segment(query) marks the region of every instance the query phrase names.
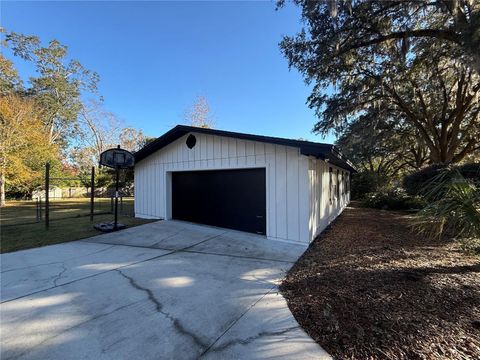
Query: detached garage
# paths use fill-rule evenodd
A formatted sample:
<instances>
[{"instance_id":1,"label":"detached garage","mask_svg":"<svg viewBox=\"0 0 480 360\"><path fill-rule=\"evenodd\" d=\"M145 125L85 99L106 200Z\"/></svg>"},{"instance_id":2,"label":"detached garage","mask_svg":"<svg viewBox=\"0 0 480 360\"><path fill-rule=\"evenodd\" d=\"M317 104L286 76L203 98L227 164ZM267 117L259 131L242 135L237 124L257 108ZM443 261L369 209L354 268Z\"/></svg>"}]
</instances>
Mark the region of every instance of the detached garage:
<instances>
[{"instance_id":1,"label":"detached garage","mask_svg":"<svg viewBox=\"0 0 480 360\"><path fill-rule=\"evenodd\" d=\"M227 228L265 235L269 238L281 240L308 243L332 221L350 201L350 173L355 170L350 163L333 145L178 125L136 153L135 178L135 215L142 218L173 219Z\"/></svg>"}]
</instances>

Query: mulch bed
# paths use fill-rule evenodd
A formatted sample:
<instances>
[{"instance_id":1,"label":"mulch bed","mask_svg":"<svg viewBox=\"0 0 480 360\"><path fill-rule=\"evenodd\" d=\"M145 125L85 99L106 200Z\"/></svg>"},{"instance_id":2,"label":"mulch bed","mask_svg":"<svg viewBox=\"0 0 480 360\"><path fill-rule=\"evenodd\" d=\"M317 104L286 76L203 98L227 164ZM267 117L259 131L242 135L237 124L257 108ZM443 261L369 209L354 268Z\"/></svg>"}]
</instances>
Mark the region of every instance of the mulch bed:
<instances>
[{"instance_id":1,"label":"mulch bed","mask_svg":"<svg viewBox=\"0 0 480 360\"><path fill-rule=\"evenodd\" d=\"M480 359L480 260L478 256L466 254L459 245L452 242L423 239L410 231L408 215L404 213L362 208L347 208L339 218L312 244L290 271L281 286L281 291L287 300L290 309L304 330L336 359Z\"/></svg>"}]
</instances>

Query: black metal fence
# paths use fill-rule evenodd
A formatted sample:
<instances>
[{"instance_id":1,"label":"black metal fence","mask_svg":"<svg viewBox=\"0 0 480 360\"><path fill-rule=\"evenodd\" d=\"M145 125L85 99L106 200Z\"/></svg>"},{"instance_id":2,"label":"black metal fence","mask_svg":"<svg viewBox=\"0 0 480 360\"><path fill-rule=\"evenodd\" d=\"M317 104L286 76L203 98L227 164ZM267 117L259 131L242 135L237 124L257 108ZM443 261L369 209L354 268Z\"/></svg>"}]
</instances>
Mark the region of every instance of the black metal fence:
<instances>
[{"instance_id":1,"label":"black metal fence","mask_svg":"<svg viewBox=\"0 0 480 360\"><path fill-rule=\"evenodd\" d=\"M7 207L1 209L1 226L8 226L25 225L45 222L46 206L45 199L39 197L35 199L10 202ZM49 198L49 221L51 221L91 216L90 209L90 199L85 197L69 198L61 197L63 198ZM114 197L94 197L94 209L93 216L114 214ZM134 197L119 196L119 216L134 216Z\"/></svg>"},{"instance_id":2,"label":"black metal fence","mask_svg":"<svg viewBox=\"0 0 480 360\"><path fill-rule=\"evenodd\" d=\"M92 205L89 198L49 198L49 216L50 220L62 219L86 216L92 215L91 206ZM110 197L95 197L93 204L93 216L99 215L110 214L114 214L114 196ZM119 215L135 216L133 207L134 203L134 197L129 197L119 196ZM46 202L38 198L36 209L36 220L41 221L45 220Z\"/></svg>"},{"instance_id":3,"label":"black metal fence","mask_svg":"<svg viewBox=\"0 0 480 360\"><path fill-rule=\"evenodd\" d=\"M95 193L95 168L92 168L90 179L90 183L81 196L72 191L67 188L65 192L56 192L52 190L52 182L79 181L86 185L85 178L74 177L70 178L51 178L48 163L45 170L45 185L41 191L36 192L35 196L30 200L24 200L11 202L5 207L1 209L0 220L1 226L14 226L40 223L44 223L47 229L51 221L84 217L89 217L92 222L95 216L102 215L114 214L114 196L100 196ZM123 196L120 194L118 201L118 214L121 216L134 216L134 200L133 196ZM63 196L55 196L59 194Z\"/></svg>"}]
</instances>

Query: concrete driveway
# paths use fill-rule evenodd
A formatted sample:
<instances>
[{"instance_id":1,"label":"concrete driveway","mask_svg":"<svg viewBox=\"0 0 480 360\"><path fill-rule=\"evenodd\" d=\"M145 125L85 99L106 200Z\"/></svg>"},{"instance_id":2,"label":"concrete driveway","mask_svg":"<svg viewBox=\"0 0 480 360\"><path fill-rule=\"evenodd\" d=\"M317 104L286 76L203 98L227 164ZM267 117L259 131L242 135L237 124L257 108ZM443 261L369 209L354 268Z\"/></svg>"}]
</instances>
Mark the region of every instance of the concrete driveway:
<instances>
[{"instance_id":1,"label":"concrete driveway","mask_svg":"<svg viewBox=\"0 0 480 360\"><path fill-rule=\"evenodd\" d=\"M298 325L276 287L286 272L303 252L306 247L268 240L263 237L234 231L173 221L160 221L119 232L97 236L89 239L1 255L1 359L8 359L235 359L321 359L329 357Z\"/></svg>"}]
</instances>

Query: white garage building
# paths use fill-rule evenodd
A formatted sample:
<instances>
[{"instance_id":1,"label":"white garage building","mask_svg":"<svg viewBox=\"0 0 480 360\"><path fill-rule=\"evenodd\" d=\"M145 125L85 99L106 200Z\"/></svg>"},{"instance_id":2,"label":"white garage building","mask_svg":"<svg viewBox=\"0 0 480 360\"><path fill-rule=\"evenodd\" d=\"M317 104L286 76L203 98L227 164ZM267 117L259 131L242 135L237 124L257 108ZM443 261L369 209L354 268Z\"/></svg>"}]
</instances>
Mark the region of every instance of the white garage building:
<instances>
[{"instance_id":1,"label":"white garage building","mask_svg":"<svg viewBox=\"0 0 480 360\"><path fill-rule=\"evenodd\" d=\"M254 135L178 125L136 153L135 178L135 215L140 218L175 219L263 234L272 239L308 243L338 215L349 202L350 194L350 173L356 170L351 164L333 145L304 141Z\"/></svg>"}]
</instances>

